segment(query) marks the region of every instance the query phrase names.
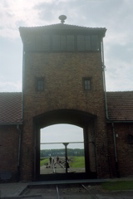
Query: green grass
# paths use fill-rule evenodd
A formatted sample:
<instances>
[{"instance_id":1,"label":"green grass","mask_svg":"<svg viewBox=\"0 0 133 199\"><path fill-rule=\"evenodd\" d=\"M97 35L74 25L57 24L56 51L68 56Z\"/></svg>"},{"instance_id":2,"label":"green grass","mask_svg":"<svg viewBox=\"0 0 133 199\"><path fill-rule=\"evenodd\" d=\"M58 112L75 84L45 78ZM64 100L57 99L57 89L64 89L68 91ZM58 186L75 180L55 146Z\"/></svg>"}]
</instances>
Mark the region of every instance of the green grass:
<instances>
[{"instance_id":1,"label":"green grass","mask_svg":"<svg viewBox=\"0 0 133 199\"><path fill-rule=\"evenodd\" d=\"M84 156L74 156L76 157L71 157L72 162L71 160L70 165L70 167L73 168L84 168L85 167L85 163Z\"/></svg>"},{"instance_id":2,"label":"green grass","mask_svg":"<svg viewBox=\"0 0 133 199\"><path fill-rule=\"evenodd\" d=\"M84 156L76 156L69 158L71 159L70 166L72 168L84 168L85 166L85 161ZM40 160L40 166L47 165L45 164L49 163L49 159L47 158Z\"/></svg>"},{"instance_id":3,"label":"green grass","mask_svg":"<svg viewBox=\"0 0 133 199\"><path fill-rule=\"evenodd\" d=\"M46 159L40 160L40 166L46 165L49 161L49 159L47 157Z\"/></svg>"},{"instance_id":4,"label":"green grass","mask_svg":"<svg viewBox=\"0 0 133 199\"><path fill-rule=\"evenodd\" d=\"M126 190L133 190L133 181L117 181L115 182L106 182L102 184L102 188L106 190L112 191L121 190L119 191Z\"/></svg>"}]
</instances>

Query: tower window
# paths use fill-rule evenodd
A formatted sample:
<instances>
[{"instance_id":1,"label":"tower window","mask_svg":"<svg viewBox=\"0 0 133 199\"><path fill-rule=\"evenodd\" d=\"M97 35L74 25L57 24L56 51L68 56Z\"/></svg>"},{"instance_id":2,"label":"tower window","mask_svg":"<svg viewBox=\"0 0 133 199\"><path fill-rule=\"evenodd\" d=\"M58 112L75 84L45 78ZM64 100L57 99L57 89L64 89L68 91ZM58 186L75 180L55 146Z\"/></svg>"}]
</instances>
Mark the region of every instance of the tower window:
<instances>
[{"instance_id":1,"label":"tower window","mask_svg":"<svg viewBox=\"0 0 133 199\"><path fill-rule=\"evenodd\" d=\"M44 78L40 77L41 78L36 78L36 90L39 91L43 91L44 89Z\"/></svg>"},{"instance_id":2,"label":"tower window","mask_svg":"<svg viewBox=\"0 0 133 199\"><path fill-rule=\"evenodd\" d=\"M67 51L74 51L74 35L67 35Z\"/></svg>"},{"instance_id":3,"label":"tower window","mask_svg":"<svg viewBox=\"0 0 133 199\"><path fill-rule=\"evenodd\" d=\"M83 86L84 90L91 90L91 78L83 78Z\"/></svg>"}]
</instances>

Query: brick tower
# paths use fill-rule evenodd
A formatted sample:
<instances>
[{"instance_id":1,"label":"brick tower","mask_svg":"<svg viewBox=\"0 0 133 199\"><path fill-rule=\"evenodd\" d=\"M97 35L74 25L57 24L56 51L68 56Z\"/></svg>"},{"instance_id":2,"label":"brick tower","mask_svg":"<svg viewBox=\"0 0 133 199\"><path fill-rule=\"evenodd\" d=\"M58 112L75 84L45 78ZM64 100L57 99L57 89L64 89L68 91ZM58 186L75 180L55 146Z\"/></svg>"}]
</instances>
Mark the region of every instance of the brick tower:
<instances>
[{"instance_id":1,"label":"brick tower","mask_svg":"<svg viewBox=\"0 0 133 199\"><path fill-rule=\"evenodd\" d=\"M61 22L62 23L40 27L20 27L20 33L23 44L23 116L23 134L22 138L21 169L21 178L24 180L34 180L39 179L39 134L40 128L53 124L64 123L72 124L83 127L85 152L85 165L86 170L83 176L74 175L70 177L72 178L76 178L76 176L83 178L97 178L109 177L108 165L107 142L105 103L104 74L103 51L103 37L105 36L106 28L91 28L72 25L64 24L65 16L60 16ZM63 176L63 178L70 178L69 176ZM42 177L45 181L45 176Z\"/></svg>"}]
</instances>

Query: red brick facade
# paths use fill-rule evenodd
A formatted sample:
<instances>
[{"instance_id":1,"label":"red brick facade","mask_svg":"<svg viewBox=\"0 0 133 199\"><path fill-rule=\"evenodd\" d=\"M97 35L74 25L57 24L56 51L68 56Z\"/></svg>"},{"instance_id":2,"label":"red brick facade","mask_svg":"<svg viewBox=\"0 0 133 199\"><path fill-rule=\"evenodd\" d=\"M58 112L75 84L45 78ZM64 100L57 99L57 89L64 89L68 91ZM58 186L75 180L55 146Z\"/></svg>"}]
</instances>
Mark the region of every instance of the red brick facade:
<instances>
[{"instance_id":1,"label":"red brick facade","mask_svg":"<svg viewBox=\"0 0 133 199\"><path fill-rule=\"evenodd\" d=\"M19 161L18 157L19 149L19 133L20 133L17 128L17 126L13 126L9 125L10 126L1 126L0 129L0 172L1 174L5 172L9 172L9 176L11 172L12 178L12 179L16 180L18 177ZM4 178L3 176L2 178Z\"/></svg>"},{"instance_id":2,"label":"red brick facade","mask_svg":"<svg viewBox=\"0 0 133 199\"><path fill-rule=\"evenodd\" d=\"M108 130L109 148L109 155L110 169L110 173L111 177L117 176L119 177L123 177L132 176L133 174L133 155L132 157L133 151L133 123L114 123L112 127L112 124L108 124ZM114 138L115 135L115 140ZM115 150L116 147L116 152ZM117 163L118 165L116 165ZM118 168L116 167L118 166Z\"/></svg>"},{"instance_id":3,"label":"red brick facade","mask_svg":"<svg viewBox=\"0 0 133 199\"><path fill-rule=\"evenodd\" d=\"M24 118L23 145L25 145L24 150L25 150L29 150L25 148L29 147L31 159L34 160L33 155L34 154L33 147L34 143L33 142L33 118L42 114L55 110L77 110L87 112L92 115L97 117L95 124L97 129L96 134L97 149L97 153L101 152L100 153L100 160L98 166L99 176L107 175L108 171L106 174L101 174L108 170L107 166L108 167L106 159L107 155L107 143L106 141L107 137L106 132L105 117L103 84L101 76L102 76L102 67L100 55L99 53L62 53L64 54L56 53L51 53L47 54L43 53L28 53L25 55L24 94ZM39 76L44 77L46 83L45 88L43 92L37 92L35 88L35 78ZM27 168L26 177L29 173L30 175L29 171L34 163L30 161L30 157L27 158L28 153L25 151L22 156L27 156L23 158L23 170ZM84 77L92 77L92 90L88 91L84 91L82 79ZM101 165L101 159L104 164L105 165ZM99 153L97 156L99 157Z\"/></svg>"}]
</instances>

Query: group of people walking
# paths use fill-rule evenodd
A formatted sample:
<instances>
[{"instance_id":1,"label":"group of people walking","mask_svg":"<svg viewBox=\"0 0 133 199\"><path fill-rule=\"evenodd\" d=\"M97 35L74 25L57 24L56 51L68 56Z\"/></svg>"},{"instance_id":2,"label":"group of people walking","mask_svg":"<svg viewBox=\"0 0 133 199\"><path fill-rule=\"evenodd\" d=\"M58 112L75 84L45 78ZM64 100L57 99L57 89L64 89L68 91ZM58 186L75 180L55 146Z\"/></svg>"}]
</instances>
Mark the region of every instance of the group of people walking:
<instances>
[{"instance_id":1,"label":"group of people walking","mask_svg":"<svg viewBox=\"0 0 133 199\"><path fill-rule=\"evenodd\" d=\"M68 167L66 168L69 168L69 163L67 160L67 164L64 158L62 158L62 159L57 156L58 157L51 157L50 155L49 160L49 167L53 167L56 168L57 163L60 167L64 168Z\"/></svg>"}]
</instances>

